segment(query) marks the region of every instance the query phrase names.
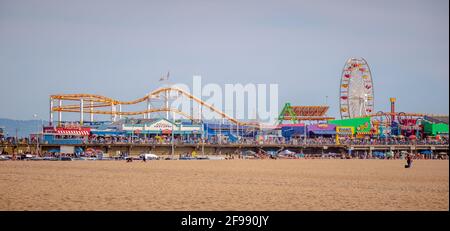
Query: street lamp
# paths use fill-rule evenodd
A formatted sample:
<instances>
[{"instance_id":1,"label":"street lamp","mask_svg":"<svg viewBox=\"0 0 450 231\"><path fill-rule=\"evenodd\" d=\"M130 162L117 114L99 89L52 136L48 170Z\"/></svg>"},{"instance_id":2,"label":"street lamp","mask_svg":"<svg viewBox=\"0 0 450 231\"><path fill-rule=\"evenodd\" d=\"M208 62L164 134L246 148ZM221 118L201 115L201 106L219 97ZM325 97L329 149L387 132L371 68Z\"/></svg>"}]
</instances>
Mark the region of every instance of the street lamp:
<instances>
[{"instance_id":1,"label":"street lamp","mask_svg":"<svg viewBox=\"0 0 450 231\"><path fill-rule=\"evenodd\" d=\"M38 137L39 133L38 135L39 131L39 123L38 123L35 137L36 139L36 155L39 155L39 135ZM37 119L38 115L36 114L33 115L33 116L35 120Z\"/></svg>"},{"instance_id":2,"label":"street lamp","mask_svg":"<svg viewBox=\"0 0 450 231\"><path fill-rule=\"evenodd\" d=\"M416 121L415 127L416 129L416 137L418 140L420 135L421 135L420 132L420 126L423 120L422 118L418 118ZM421 138L423 137L420 137L420 139Z\"/></svg>"},{"instance_id":3,"label":"street lamp","mask_svg":"<svg viewBox=\"0 0 450 231\"><path fill-rule=\"evenodd\" d=\"M202 156L206 155L204 153L205 137L204 131L205 129L204 124L202 119L201 122L201 136L202 152Z\"/></svg>"},{"instance_id":4,"label":"street lamp","mask_svg":"<svg viewBox=\"0 0 450 231\"><path fill-rule=\"evenodd\" d=\"M174 130L175 118L175 114L173 111L172 118L172 127L171 136L172 136L171 143L172 143L171 147L172 145L171 149L172 149L171 151L172 155L171 159L173 159L174 155L174 149L175 151L174 142Z\"/></svg>"}]
</instances>

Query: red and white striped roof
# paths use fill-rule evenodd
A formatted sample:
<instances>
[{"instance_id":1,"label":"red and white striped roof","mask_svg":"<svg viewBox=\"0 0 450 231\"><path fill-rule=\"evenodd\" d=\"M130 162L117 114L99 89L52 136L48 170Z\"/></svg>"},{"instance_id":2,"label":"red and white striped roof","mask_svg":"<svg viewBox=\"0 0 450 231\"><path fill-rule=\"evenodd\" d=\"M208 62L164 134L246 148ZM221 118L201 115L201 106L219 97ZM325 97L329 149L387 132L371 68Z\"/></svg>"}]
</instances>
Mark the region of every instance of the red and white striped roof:
<instances>
[{"instance_id":1,"label":"red and white striped roof","mask_svg":"<svg viewBox=\"0 0 450 231\"><path fill-rule=\"evenodd\" d=\"M57 129L57 134L69 135L73 135L88 136L90 133L90 129L85 129L81 130L77 129Z\"/></svg>"}]
</instances>

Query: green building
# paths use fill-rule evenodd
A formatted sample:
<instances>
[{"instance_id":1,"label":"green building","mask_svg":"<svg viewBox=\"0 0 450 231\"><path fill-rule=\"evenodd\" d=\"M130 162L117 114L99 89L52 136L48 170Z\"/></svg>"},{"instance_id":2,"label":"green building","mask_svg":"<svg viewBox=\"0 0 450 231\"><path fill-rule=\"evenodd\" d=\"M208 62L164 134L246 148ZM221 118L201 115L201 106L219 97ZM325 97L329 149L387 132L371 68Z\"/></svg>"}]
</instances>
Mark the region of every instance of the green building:
<instances>
[{"instance_id":1,"label":"green building","mask_svg":"<svg viewBox=\"0 0 450 231\"><path fill-rule=\"evenodd\" d=\"M355 133L369 133L371 129L371 122L370 117L364 117L360 118L345 119L339 120L332 120L328 121L329 124L333 124L340 127L353 127Z\"/></svg>"},{"instance_id":2,"label":"green building","mask_svg":"<svg viewBox=\"0 0 450 231\"><path fill-rule=\"evenodd\" d=\"M439 134L448 134L449 132L449 125L444 123L433 123L429 121L425 120L422 123L422 124L424 128L424 133L428 135L435 136Z\"/></svg>"}]
</instances>

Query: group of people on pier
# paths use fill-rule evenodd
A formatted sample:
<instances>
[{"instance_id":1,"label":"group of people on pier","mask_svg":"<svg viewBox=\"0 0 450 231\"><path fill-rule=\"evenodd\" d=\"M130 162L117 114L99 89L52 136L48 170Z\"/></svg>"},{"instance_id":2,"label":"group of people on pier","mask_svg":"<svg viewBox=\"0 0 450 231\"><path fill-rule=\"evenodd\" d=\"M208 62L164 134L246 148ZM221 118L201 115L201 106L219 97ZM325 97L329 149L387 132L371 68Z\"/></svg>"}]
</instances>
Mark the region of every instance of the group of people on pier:
<instances>
[{"instance_id":1,"label":"group of people on pier","mask_svg":"<svg viewBox=\"0 0 450 231\"><path fill-rule=\"evenodd\" d=\"M204 139L204 144L219 144L223 145L234 144L241 144L256 145L260 144L287 145L334 145L338 144L347 145L448 145L449 141L447 136L443 136L439 139L425 138L418 139L398 138L391 137L379 138L374 137L370 138L340 138L338 142L334 137L325 137L305 138L303 137L287 139L280 137L265 139L261 139L250 137L241 137L235 140L225 139L227 138L209 137ZM187 138L183 137L159 136L155 137L126 137L120 136L112 137L90 136L86 138L80 138L83 144L166 144L171 144L172 142L176 144L198 144L203 143L203 139L196 137L191 137ZM22 138L8 137L6 138L0 138L0 144L7 145L17 145L21 144L30 145L35 144L39 141L34 138ZM46 144L40 140L39 143Z\"/></svg>"}]
</instances>

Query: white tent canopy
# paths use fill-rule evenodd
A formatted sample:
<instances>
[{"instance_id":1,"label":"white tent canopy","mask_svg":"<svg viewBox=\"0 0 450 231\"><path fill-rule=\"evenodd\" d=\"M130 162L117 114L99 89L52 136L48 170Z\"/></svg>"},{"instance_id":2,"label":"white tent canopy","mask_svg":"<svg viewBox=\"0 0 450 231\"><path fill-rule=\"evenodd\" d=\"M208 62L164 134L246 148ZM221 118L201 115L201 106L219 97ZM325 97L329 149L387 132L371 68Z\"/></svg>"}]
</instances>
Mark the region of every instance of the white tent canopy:
<instances>
[{"instance_id":1,"label":"white tent canopy","mask_svg":"<svg viewBox=\"0 0 450 231\"><path fill-rule=\"evenodd\" d=\"M293 152L287 149L284 150L278 153L284 155L288 155L295 154L295 152Z\"/></svg>"},{"instance_id":2,"label":"white tent canopy","mask_svg":"<svg viewBox=\"0 0 450 231\"><path fill-rule=\"evenodd\" d=\"M155 154L149 153L145 153L140 155L142 156L140 157L145 157L145 159L157 159L160 157Z\"/></svg>"}]
</instances>

